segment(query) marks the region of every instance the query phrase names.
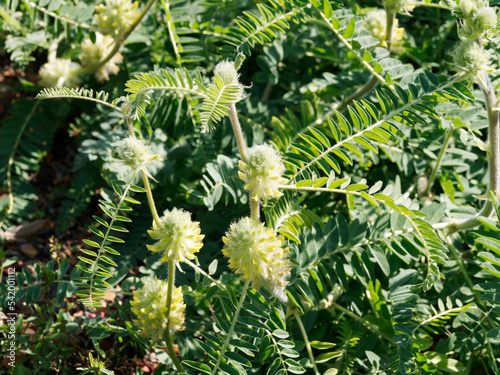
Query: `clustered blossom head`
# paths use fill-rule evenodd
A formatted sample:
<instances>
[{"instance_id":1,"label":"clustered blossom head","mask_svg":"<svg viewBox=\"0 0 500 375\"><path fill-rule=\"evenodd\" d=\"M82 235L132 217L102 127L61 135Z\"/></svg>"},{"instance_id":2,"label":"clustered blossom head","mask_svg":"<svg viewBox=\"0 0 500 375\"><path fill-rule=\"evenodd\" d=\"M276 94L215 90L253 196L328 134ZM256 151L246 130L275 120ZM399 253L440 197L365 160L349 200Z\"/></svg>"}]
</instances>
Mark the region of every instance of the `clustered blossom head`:
<instances>
[{"instance_id":1,"label":"clustered blossom head","mask_svg":"<svg viewBox=\"0 0 500 375\"><path fill-rule=\"evenodd\" d=\"M474 40L467 40L459 43L453 51L452 54L454 66L455 70L474 75L481 72L487 72L492 71L490 64L490 53L477 44Z\"/></svg>"},{"instance_id":2,"label":"clustered blossom head","mask_svg":"<svg viewBox=\"0 0 500 375\"><path fill-rule=\"evenodd\" d=\"M374 9L367 13L364 20L364 25L373 37L377 38L381 43L382 47L387 47L387 17L385 9ZM398 20L399 19L395 18L393 24L393 29L391 45L391 49L393 52L397 52L401 51L402 41L404 30L403 28L398 28Z\"/></svg>"},{"instance_id":3,"label":"clustered blossom head","mask_svg":"<svg viewBox=\"0 0 500 375\"><path fill-rule=\"evenodd\" d=\"M95 32L96 40L94 44L88 36L81 44L82 55L80 58L84 67L91 67L109 54L115 46L116 41L110 35L104 35L99 32ZM116 53L108 62L100 67L94 72L95 76L101 83L105 81L109 80L109 74L116 74L119 72L119 68L116 64L122 63L123 55L120 53Z\"/></svg>"},{"instance_id":4,"label":"clustered blossom head","mask_svg":"<svg viewBox=\"0 0 500 375\"><path fill-rule=\"evenodd\" d=\"M122 162L126 165L131 167L135 171L142 170L146 171L146 164L151 161L157 158L157 155L151 155L149 152L149 148L144 140L133 137L127 137L118 143L117 147L117 151Z\"/></svg>"},{"instance_id":5,"label":"clustered blossom head","mask_svg":"<svg viewBox=\"0 0 500 375\"><path fill-rule=\"evenodd\" d=\"M286 183L287 180L282 177L285 167L282 161L278 150L267 144L251 147L248 152L247 162L239 161L239 168L240 166L239 176L245 183L244 188L250 191L251 197L256 200L262 200L265 204L268 198L277 197L283 195L280 191L278 185Z\"/></svg>"},{"instance_id":6,"label":"clustered blossom head","mask_svg":"<svg viewBox=\"0 0 500 375\"><path fill-rule=\"evenodd\" d=\"M41 86L48 87L71 87L69 88L77 87L81 82L81 68L79 64L71 61L71 59L59 58L54 58L56 59L50 60L41 67L39 73L40 78L39 83Z\"/></svg>"},{"instance_id":7,"label":"clustered blossom head","mask_svg":"<svg viewBox=\"0 0 500 375\"><path fill-rule=\"evenodd\" d=\"M130 0L105 0L105 2L96 6L97 15L96 15L97 25L101 33L112 36L116 39L120 39L125 31L129 29L132 24L137 20L140 15L141 14L137 11L139 4L136 0L133 4Z\"/></svg>"},{"instance_id":8,"label":"clustered blossom head","mask_svg":"<svg viewBox=\"0 0 500 375\"><path fill-rule=\"evenodd\" d=\"M166 210L161 218L159 225L148 232L153 239L158 240L154 245L146 245L150 251L163 253L161 260L165 262L170 261L182 261L194 259L194 254L200 250L203 245L202 241L204 237L200 232L199 222L192 222L190 213L180 209L175 208L172 210Z\"/></svg>"},{"instance_id":9,"label":"clustered blossom head","mask_svg":"<svg viewBox=\"0 0 500 375\"><path fill-rule=\"evenodd\" d=\"M416 7L412 4L411 0L384 0L383 3L386 10L387 11L393 13L397 13L409 15L412 10Z\"/></svg>"},{"instance_id":10,"label":"clustered blossom head","mask_svg":"<svg viewBox=\"0 0 500 375\"><path fill-rule=\"evenodd\" d=\"M166 328L168 323L170 332L173 333L184 329L185 318L184 313L186 306L183 299L182 287L178 287L173 290L170 313L167 308L168 282L158 279L147 279L142 288L133 292L133 301L130 302L132 306L131 310L138 318L133 322L137 327L141 329L144 336L149 337L155 342Z\"/></svg>"},{"instance_id":11,"label":"clustered blossom head","mask_svg":"<svg viewBox=\"0 0 500 375\"><path fill-rule=\"evenodd\" d=\"M284 236L277 237L276 233L271 229L266 228L263 223L258 222L248 217L244 217L235 223L231 224L229 230L223 238L224 245L223 254L229 258L229 267L234 270L236 274L240 274L245 279L250 279L254 288L264 287L272 293L276 297L283 301L286 301L286 295L284 292L291 269L288 258L289 248L283 248Z\"/></svg>"}]
</instances>

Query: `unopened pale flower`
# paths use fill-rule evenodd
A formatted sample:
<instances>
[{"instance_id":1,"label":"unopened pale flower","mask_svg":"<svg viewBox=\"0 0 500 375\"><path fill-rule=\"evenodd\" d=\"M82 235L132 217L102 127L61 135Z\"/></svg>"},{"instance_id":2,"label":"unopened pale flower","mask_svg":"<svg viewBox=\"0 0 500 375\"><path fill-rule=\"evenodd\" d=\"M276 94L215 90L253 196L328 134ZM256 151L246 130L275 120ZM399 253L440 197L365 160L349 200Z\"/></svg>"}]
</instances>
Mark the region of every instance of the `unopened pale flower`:
<instances>
[{"instance_id":1,"label":"unopened pale flower","mask_svg":"<svg viewBox=\"0 0 500 375\"><path fill-rule=\"evenodd\" d=\"M473 23L474 27L477 32L482 33L487 30L491 28L495 28L497 24L498 18L495 9L490 7L484 7L479 9L477 13L474 18Z\"/></svg>"},{"instance_id":2,"label":"unopened pale flower","mask_svg":"<svg viewBox=\"0 0 500 375\"><path fill-rule=\"evenodd\" d=\"M218 75L222 79L224 83L229 84L238 84L239 75L236 70L234 62L226 60L218 63L214 69L214 73Z\"/></svg>"},{"instance_id":3,"label":"unopened pale flower","mask_svg":"<svg viewBox=\"0 0 500 375\"><path fill-rule=\"evenodd\" d=\"M489 52L480 46L473 40L466 40L459 43L452 52L453 61L455 70L461 72L468 73L475 75L480 72L487 72L491 71L490 59L491 57Z\"/></svg>"},{"instance_id":4,"label":"unopened pale flower","mask_svg":"<svg viewBox=\"0 0 500 375\"><path fill-rule=\"evenodd\" d=\"M83 67L91 67L96 64L111 53L116 43L113 37L96 32L96 40L94 44L88 36L81 44L82 53L81 60ZM112 58L103 65L96 69L94 73L96 78L101 82L109 80L109 74L117 74L120 69L116 64L122 63L123 55L120 53L116 53Z\"/></svg>"},{"instance_id":5,"label":"unopened pale flower","mask_svg":"<svg viewBox=\"0 0 500 375\"><path fill-rule=\"evenodd\" d=\"M134 171L141 170L146 171L146 164L151 161L157 158L157 155L151 155L149 152L149 148L144 140L133 137L127 137L118 143L117 148L116 148L120 158L124 164L131 167Z\"/></svg>"},{"instance_id":6,"label":"unopened pale flower","mask_svg":"<svg viewBox=\"0 0 500 375\"><path fill-rule=\"evenodd\" d=\"M411 0L384 0L383 2L385 9L389 12L393 13L397 13L409 15L412 10L413 10L415 6L413 5Z\"/></svg>"},{"instance_id":7,"label":"unopened pale flower","mask_svg":"<svg viewBox=\"0 0 500 375\"><path fill-rule=\"evenodd\" d=\"M171 333L184 329L185 318L184 313L186 305L183 300L182 288L180 287L173 289L170 313L167 308L168 282L158 279L147 279L142 288L133 292L133 301L130 302L132 307L131 310L138 318L133 322L137 327L141 329L143 335L149 337L154 341L161 337L168 324Z\"/></svg>"},{"instance_id":8,"label":"unopened pale flower","mask_svg":"<svg viewBox=\"0 0 500 375\"><path fill-rule=\"evenodd\" d=\"M249 190L252 198L256 200L262 200L265 204L269 198L280 197L282 194L279 189L279 185L286 183L286 179L282 177L285 167L282 161L278 150L267 144L252 147L248 151L247 162L240 161L239 164L240 169L239 176L245 183L244 188Z\"/></svg>"},{"instance_id":9,"label":"unopened pale flower","mask_svg":"<svg viewBox=\"0 0 500 375\"><path fill-rule=\"evenodd\" d=\"M57 58L46 63L40 68L39 75L39 85L46 87L66 87L73 88L78 86L81 82L81 68L79 64L71 61L71 59Z\"/></svg>"},{"instance_id":10,"label":"unopened pale flower","mask_svg":"<svg viewBox=\"0 0 500 375\"><path fill-rule=\"evenodd\" d=\"M100 32L107 35L112 35L115 39L120 39L124 32L126 32L137 20L140 15L138 9L139 3L136 1L132 3L131 0L105 0L105 2L96 6L96 15L97 25Z\"/></svg>"},{"instance_id":11,"label":"unopened pale flower","mask_svg":"<svg viewBox=\"0 0 500 375\"><path fill-rule=\"evenodd\" d=\"M194 254L200 250L203 245L202 241L204 237L200 232L199 222L192 221L190 213L181 209L175 208L171 210L166 210L160 219L160 223L152 230L147 231L153 239L158 241L152 245L147 245L148 249L153 252L159 252L163 254L161 260L165 262L170 261L184 261L194 259Z\"/></svg>"},{"instance_id":12,"label":"unopened pale flower","mask_svg":"<svg viewBox=\"0 0 500 375\"><path fill-rule=\"evenodd\" d=\"M229 266L236 274L240 274L245 279L250 279L253 287L258 288L263 287L270 291L275 296L281 300L286 302L286 295L284 291L287 284L291 269L288 258L289 252L289 248L283 248L284 236L277 236L274 230L266 228L263 223L258 222L248 217L244 217L235 223L231 224L230 228L223 240L225 245L223 249L223 254L229 258Z\"/></svg>"}]
</instances>

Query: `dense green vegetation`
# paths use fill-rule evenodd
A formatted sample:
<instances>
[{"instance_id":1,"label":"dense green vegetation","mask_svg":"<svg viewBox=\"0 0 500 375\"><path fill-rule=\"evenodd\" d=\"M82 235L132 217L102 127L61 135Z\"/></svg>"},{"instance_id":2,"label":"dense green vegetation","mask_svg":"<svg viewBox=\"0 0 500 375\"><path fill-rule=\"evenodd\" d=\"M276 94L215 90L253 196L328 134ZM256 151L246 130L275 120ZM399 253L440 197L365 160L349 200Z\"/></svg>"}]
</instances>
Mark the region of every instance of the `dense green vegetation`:
<instances>
[{"instance_id":1,"label":"dense green vegetation","mask_svg":"<svg viewBox=\"0 0 500 375\"><path fill-rule=\"evenodd\" d=\"M6 354L15 340L15 366L4 358L1 371L16 374L329 374L500 374L500 227L499 222L500 166L498 16L495 2L468 0L419 1L401 0L336 2L327 0L226 0L159 0L139 1L7 0L0 5L0 38L3 66L0 139L0 214L2 278L0 343ZM44 230L34 227L44 219ZM7 320L15 312L15 322Z\"/></svg>"}]
</instances>

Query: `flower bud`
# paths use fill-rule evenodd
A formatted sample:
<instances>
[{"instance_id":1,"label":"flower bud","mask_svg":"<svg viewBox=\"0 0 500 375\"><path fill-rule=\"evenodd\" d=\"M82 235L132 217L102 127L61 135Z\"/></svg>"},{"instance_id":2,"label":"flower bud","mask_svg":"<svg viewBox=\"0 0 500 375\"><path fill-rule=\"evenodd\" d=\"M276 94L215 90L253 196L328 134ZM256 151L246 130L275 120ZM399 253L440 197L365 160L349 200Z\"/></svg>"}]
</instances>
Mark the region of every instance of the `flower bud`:
<instances>
[{"instance_id":1,"label":"flower bud","mask_svg":"<svg viewBox=\"0 0 500 375\"><path fill-rule=\"evenodd\" d=\"M146 245L150 251L163 253L161 260L165 262L172 261L176 262L194 259L194 254L200 250L203 245L202 240L205 236L200 234L199 222L193 222L189 213L181 209L174 208L173 210L166 210L161 218L158 226L148 232L153 239L158 240L154 245Z\"/></svg>"},{"instance_id":2,"label":"flower bud","mask_svg":"<svg viewBox=\"0 0 500 375\"><path fill-rule=\"evenodd\" d=\"M283 249L284 237L282 236L277 237L276 233L271 229L267 229L264 224L256 221L246 216L235 223L231 224L230 228L223 239L224 245L223 254L229 258L229 267L234 270L236 274L240 274L245 279L250 279L254 288L264 287L272 293L276 297L283 301L286 301L286 295L284 291L291 270L288 257L289 251L288 247Z\"/></svg>"},{"instance_id":3,"label":"flower bud","mask_svg":"<svg viewBox=\"0 0 500 375\"><path fill-rule=\"evenodd\" d=\"M118 143L117 147L117 151L121 160L122 160L125 165L130 166L134 170L144 170L147 163L157 157L151 155L149 152L149 148L146 144L145 141L134 137L127 137Z\"/></svg>"},{"instance_id":4,"label":"flower bud","mask_svg":"<svg viewBox=\"0 0 500 375\"><path fill-rule=\"evenodd\" d=\"M226 84L234 84L238 85L239 83L238 79L239 75L236 70L234 62L226 60L220 62L216 65L214 69L214 73L218 75L222 80Z\"/></svg>"},{"instance_id":5,"label":"flower bud","mask_svg":"<svg viewBox=\"0 0 500 375\"><path fill-rule=\"evenodd\" d=\"M282 177L285 167L282 161L278 150L267 144L252 147L248 151L248 155L247 162L239 161L240 170L238 174L241 179L245 182L244 188L250 191L251 197L256 200L261 200L266 204L268 198L275 197L279 197L283 195L279 190L279 184L284 184L287 180Z\"/></svg>"},{"instance_id":6,"label":"flower bud","mask_svg":"<svg viewBox=\"0 0 500 375\"><path fill-rule=\"evenodd\" d=\"M490 56L489 52L481 47L473 40L467 40L459 43L452 53L453 61L455 70L459 72L470 73L474 75L480 72L484 72L491 71L490 62Z\"/></svg>"},{"instance_id":7,"label":"flower bud","mask_svg":"<svg viewBox=\"0 0 500 375\"><path fill-rule=\"evenodd\" d=\"M393 13L397 13L409 15L412 10L414 9L414 5L411 4L411 0L384 0L383 3L386 10L387 11Z\"/></svg>"},{"instance_id":8,"label":"flower bud","mask_svg":"<svg viewBox=\"0 0 500 375\"><path fill-rule=\"evenodd\" d=\"M474 18L473 23L473 27L478 33L482 33L488 29L496 27L497 23L497 15L495 9L488 7L484 7L479 10Z\"/></svg>"},{"instance_id":9,"label":"flower bud","mask_svg":"<svg viewBox=\"0 0 500 375\"><path fill-rule=\"evenodd\" d=\"M142 288L133 292L133 301L130 302L132 307L131 311L136 315L138 319L134 320L134 324L141 329L144 336L150 337L153 341L157 341L169 322L169 329L171 333L185 329L184 324L185 320L184 311L186 306L183 300L182 288L178 287L173 290L170 313L167 308L168 282L158 279L147 279Z\"/></svg>"},{"instance_id":10,"label":"flower bud","mask_svg":"<svg viewBox=\"0 0 500 375\"><path fill-rule=\"evenodd\" d=\"M81 82L81 68L79 64L71 61L71 59L57 58L55 60L46 62L40 69L39 74L40 79L39 84L45 87L71 87L69 88L77 87Z\"/></svg>"},{"instance_id":11,"label":"flower bud","mask_svg":"<svg viewBox=\"0 0 500 375\"><path fill-rule=\"evenodd\" d=\"M88 36L81 44L82 54L81 59L83 67L92 67L92 65L96 64L110 53L114 47L115 41L111 36L102 34L99 32L95 32L96 40L94 44ZM116 64L122 63L123 55L120 53L116 53L107 63L101 66L94 72L95 76L101 83L105 81L109 80L109 73L116 74L119 72L119 68Z\"/></svg>"},{"instance_id":12,"label":"flower bud","mask_svg":"<svg viewBox=\"0 0 500 375\"><path fill-rule=\"evenodd\" d=\"M473 0L461 0L459 1L457 13L461 19L462 18L466 19L470 17L473 13L477 12L477 5L475 1Z\"/></svg>"},{"instance_id":13,"label":"flower bud","mask_svg":"<svg viewBox=\"0 0 500 375\"><path fill-rule=\"evenodd\" d=\"M130 0L105 0L105 2L96 6L97 15L96 15L97 25L101 33L113 36L116 39L120 39L124 32L128 30L131 26L138 18L141 14L137 11L139 4L136 0L133 4Z\"/></svg>"}]
</instances>

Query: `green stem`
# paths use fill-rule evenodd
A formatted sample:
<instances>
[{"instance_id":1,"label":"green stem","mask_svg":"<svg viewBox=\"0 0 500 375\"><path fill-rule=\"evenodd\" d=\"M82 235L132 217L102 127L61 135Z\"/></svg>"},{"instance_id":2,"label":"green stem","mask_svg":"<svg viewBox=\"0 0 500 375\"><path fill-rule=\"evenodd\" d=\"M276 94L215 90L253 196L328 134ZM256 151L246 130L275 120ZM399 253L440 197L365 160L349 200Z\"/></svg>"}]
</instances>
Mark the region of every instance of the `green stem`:
<instances>
[{"instance_id":1,"label":"green stem","mask_svg":"<svg viewBox=\"0 0 500 375\"><path fill-rule=\"evenodd\" d=\"M234 331L235 326L241 310L250 283L250 279L247 279L242 290L238 304L230 326L229 332L228 332L219 357L216 363L215 367L212 371L211 375L215 375L220 367L221 361L228 346Z\"/></svg>"},{"instance_id":2,"label":"green stem","mask_svg":"<svg viewBox=\"0 0 500 375\"><path fill-rule=\"evenodd\" d=\"M179 52L176 41L175 40L174 27L172 19L172 17L170 9L170 4L169 0L161 0L161 3L164 9L167 19L167 27L170 39L178 65L182 67L182 59Z\"/></svg>"},{"instance_id":3,"label":"green stem","mask_svg":"<svg viewBox=\"0 0 500 375\"><path fill-rule=\"evenodd\" d=\"M251 218L256 221L259 222L260 220L260 205L258 201L252 198L250 198L250 204Z\"/></svg>"},{"instance_id":4,"label":"green stem","mask_svg":"<svg viewBox=\"0 0 500 375\"><path fill-rule=\"evenodd\" d=\"M164 333L164 337L167 347L169 355L178 371L183 372L183 367L177 356L173 347L172 338L170 332L170 314L173 290L175 278L175 261L168 261L168 278L167 297L167 301L166 305L169 316L167 320L167 326ZM143 181L146 191L151 212L153 217L154 223L154 227L158 227L160 223L160 219L157 212L148 177L145 171L141 171L142 175Z\"/></svg>"},{"instance_id":5,"label":"green stem","mask_svg":"<svg viewBox=\"0 0 500 375\"><path fill-rule=\"evenodd\" d=\"M175 261L169 259L168 266L168 275L167 296L167 300L166 305L168 313L167 322L167 326L165 330L164 336L166 342L169 355L178 371L183 372L184 370L182 365L177 356L173 347L171 335L170 330L170 317L172 298L175 279Z\"/></svg>"},{"instance_id":6,"label":"green stem","mask_svg":"<svg viewBox=\"0 0 500 375\"><path fill-rule=\"evenodd\" d=\"M153 218L154 222L154 227L158 227L160 222L160 219L157 212L149 181L149 179L145 171L141 171L144 185L146 190L148 201Z\"/></svg>"},{"instance_id":7,"label":"green stem","mask_svg":"<svg viewBox=\"0 0 500 375\"><path fill-rule=\"evenodd\" d=\"M225 285L218 280L215 279L210 275L206 272L200 267L193 262L187 259L183 259L183 262L186 263L194 269L210 280L214 283L220 288L222 289L226 289Z\"/></svg>"},{"instance_id":8,"label":"green stem","mask_svg":"<svg viewBox=\"0 0 500 375\"><path fill-rule=\"evenodd\" d=\"M362 97L372 90L377 85L379 81L377 77L373 75L372 75L370 79L366 84L361 87L347 98L345 100L337 109L337 111L341 112L350 104L355 100Z\"/></svg>"},{"instance_id":9,"label":"green stem","mask_svg":"<svg viewBox=\"0 0 500 375\"><path fill-rule=\"evenodd\" d=\"M231 104L229 107L229 116L233 129L237 143L241 158L244 163L247 163L248 159L246 143L242 130L241 125L239 121L235 104Z\"/></svg>"},{"instance_id":10,"label":"green stem","mask_svg":"<svg viewBox=\"0 0 500 375\"><path fill-rule=\"evenodd\" d=\"M386 37L387 49L389 52L391 47L394 31L394 22L396 17L396 13L390 12L386 10Z\"/></svg>"},{"instance_id":11,"label":"green stem","mask_svg":"<svg viewBox=\"0 0 500 375\"><path fill-rule=\"evenodd\" d=\"M447 149L447 147L454 129L452 125L450 125L447 131L446 135L445 140L440 153L433 170L428 180L427 186L426 187L422 195L425 196L429 195L430 189L435 178Z\"/></svg>"},{"instance_id":12,"label":"green stem","mask_svg":"<svg viewBox=\"0 0 500 375\"><path fill-rule=\"evenodd\" d=\"M318 371L312 351L310 343L308 339L307 333L299 315L297 309L294 308L293 311L294 316L298 324L303 337L306 348L311 362L315 373L316 375L320 375L319 371Z\"/></svg>"},{"instance_id":13,"label":"green stem","mask_svg":"<svg viewBox=\"0 0 500 375\"><path fill-rule=\"evenodd\" d=\"M229 116L233 129L242 161L247 164L248 158L246 142L242 130L241 125L239 121L235 104L231 104L229 107ZM251 192L249 192L250 204L250 210L252 219L256 221L260 221L260 206L259 202L253 199Z\"/></svg>"},{"instance_id":14,"label":"green stem","mask_svg":"<svg viewBox=\"0 0 500 375\"><path fill-rule=\"evenodd\" d=\"M483 92L485 99L486 108L488 116L488 159L489 181L489 190L496 195L500 188L500 134L499 113L497 108L497 103L495 90L487 73L484 73L484 77L477 77ZM489 217L494 213L494 207L492 201L488 199L480 213L472 218L456 224L452 227L452 231L468 229L475 227L481 224L476 218L480 216Z\"/></svg>"},{"instance_id":15,"label":"green stem","mask_svg":"<svg viewBox=\"0 0 500 375\"><path fill-rule=\"evenodd\" d=\"M126 119L127 125L129 129L129 134L130 132L131 137L135 137L135 134L130 117L131 116L126 115L125 117Z\"/></svg>"}]
</instances>

